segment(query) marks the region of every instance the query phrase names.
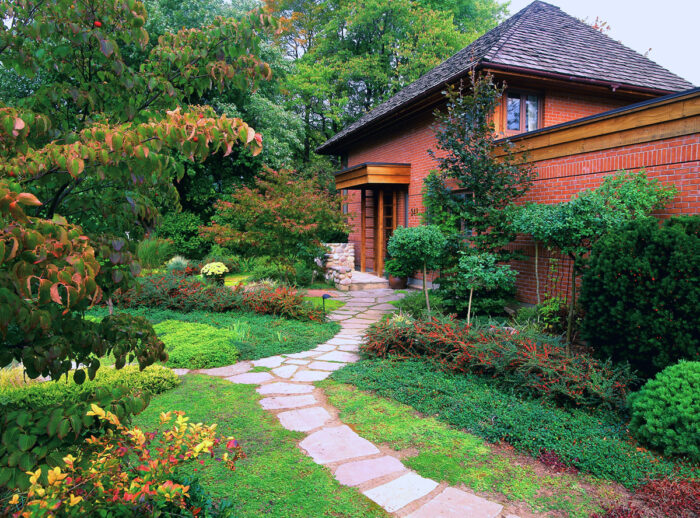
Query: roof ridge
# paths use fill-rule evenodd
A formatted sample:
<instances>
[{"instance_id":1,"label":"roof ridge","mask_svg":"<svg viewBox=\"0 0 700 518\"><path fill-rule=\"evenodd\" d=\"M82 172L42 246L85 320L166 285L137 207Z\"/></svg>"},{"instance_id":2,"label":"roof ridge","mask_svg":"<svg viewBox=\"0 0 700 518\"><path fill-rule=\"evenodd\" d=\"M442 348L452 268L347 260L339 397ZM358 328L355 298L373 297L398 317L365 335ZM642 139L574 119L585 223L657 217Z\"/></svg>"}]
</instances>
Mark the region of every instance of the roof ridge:
<instances>
[{"instance_id":1,"label":"roof ridge","mask_svg":"<svg viewBox=\"0 0 700 518\"><path fill-rule=\"evenodd\" d=\"M557 7L540 0L536 0L523 8L503 23L512 22L498 39L496 43L492 45L489 51L484 53L481 59L488 60L494 56L497 55L500 50L508 41L515 31L522 23L525 17L526 12L540 7L540 4L558 9Z\"/></svg>"}]
</instances>

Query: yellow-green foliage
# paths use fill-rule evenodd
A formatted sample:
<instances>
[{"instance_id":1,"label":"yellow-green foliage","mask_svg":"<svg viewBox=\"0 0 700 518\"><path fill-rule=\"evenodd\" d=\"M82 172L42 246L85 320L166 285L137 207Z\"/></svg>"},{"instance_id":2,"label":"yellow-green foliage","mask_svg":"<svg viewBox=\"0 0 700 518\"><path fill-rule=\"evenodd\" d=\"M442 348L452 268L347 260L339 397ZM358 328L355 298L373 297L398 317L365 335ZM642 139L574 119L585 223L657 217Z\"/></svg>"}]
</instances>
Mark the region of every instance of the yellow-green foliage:
<instances>
[{"instance_id":1,"label":"yellow-green foliage","mask_svg":"<svg viewBox=\"0 0 700 518\"><path fill-rule=\"evenodd\" d=\"M686 456L696 462L700 461L700 362L681 361L677 364L666 368L645 384L640 391L629 397L632 417L629 427L630 431L641 441L669 455L679 455Z\"/></svg>"},{"instance_id":2,"label":"yellow-green foliage","mask_svg":"<svg viewBox=\"0 0 700 518\"><path fill-rule=\"evenodd\" d=\"M5 379L0 386L0 408L9 409L29 408L33 409L61 404L66 405L80 400L92 393L99 387L111 387L124 386L135 392L142 391L157 395L178 385L180 380L170 369L155 365L139 371L138 366L127 366L119 370L107 367L99 368L94 380L86 379L80 386L72 380L73 372L57 381L48 381L41 383L33 381L19 385L5 384Z\"/></svg>"},{"instance_id":3,"label":"yellow-green foliage","mask_svg":"<svg viewBox=\"0 0 700 518\"><path fill-rule=\"evenodd\" d=\"M160 339L165 343L169 358L167 364L172 367L195 369L216 367L230 365L236 362L239 356L236 338L236 333L232 334L229 330L215 327L204 324L184 322L176 320L167 320L153 326Z\"/></svg>"},{"instance_id":4,"label":"yellow-green foliage","mask_svg":"<svg viewBox=\"0 0 700 518\"><path fill-rule=\"evenodd\" d=\"M19 387L35 383L38 383L38 380L33 380L27 377L26 376L22 367L14 367L12 368L8 368L0 369L0 390L6 387Z\"/></svg>"}]
</instances>

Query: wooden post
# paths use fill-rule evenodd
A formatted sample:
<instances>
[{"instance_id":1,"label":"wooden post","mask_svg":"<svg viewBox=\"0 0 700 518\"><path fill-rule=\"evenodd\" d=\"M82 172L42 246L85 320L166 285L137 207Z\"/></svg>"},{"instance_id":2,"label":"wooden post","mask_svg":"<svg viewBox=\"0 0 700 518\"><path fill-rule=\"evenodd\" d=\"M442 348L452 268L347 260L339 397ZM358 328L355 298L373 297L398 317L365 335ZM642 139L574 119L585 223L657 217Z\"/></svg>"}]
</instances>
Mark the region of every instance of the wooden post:
<instances>
[{"instance_id":1,"label":"wooden post","mask_svg":"<svg viewBox=\"0 0 700 518\"><path fill-rule=\"evenodd\" d=\"M360 244L360 270L365 273L366 270L366 190L361 188L361 205Z\"/></svg>"},{"instance_id":2,"label":"wooden post","mask_svg":"<svg viewBox=\"0 0 700 518\"><path fill-rule=\"evenodd\" d=\"M384 264L384 240L385 224L384 209L385 211L384 202L384 193L381 189L377 191L378 193L378 218L379 218L377 227L378 229L378 237L377 242L378 246L377 251L377 255L376 276L382 276Z\"/></svg>"},{"instance_id":3,"label":"wooden post","mask_svg":"<svg viewBox=\"0 0 700 518\"><path fill-rule=\"evenodd\" d=\"M392 216L392 232L397 228L398 208L398 194L396 190L393 191L392 208L393 213Z\"/></svg>"}]
</instances>

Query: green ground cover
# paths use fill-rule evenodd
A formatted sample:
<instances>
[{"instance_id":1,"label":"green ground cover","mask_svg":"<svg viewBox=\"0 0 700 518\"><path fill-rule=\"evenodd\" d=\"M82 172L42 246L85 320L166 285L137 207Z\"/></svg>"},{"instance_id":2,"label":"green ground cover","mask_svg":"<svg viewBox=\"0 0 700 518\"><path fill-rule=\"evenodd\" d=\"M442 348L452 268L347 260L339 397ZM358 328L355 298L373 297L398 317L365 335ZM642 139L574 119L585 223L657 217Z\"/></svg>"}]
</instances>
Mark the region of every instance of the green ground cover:
<instances>
[{"instance_id":1,"label":"green ground cover","mask_svg":"<svg viewBox=\"0 0 700 518\"><path fill-rule=\"evenodd\" d=\"M223 436L232 435L237 438L247 456L236 464L236 471L232 473L220 464L207 460L196 472L202 485L216 498L225 498L234 503L234 515L238 518L266 516L285 518L330 517L385 517L386 513L354 489L341 486L326 468L319 466L301 452L296 444L305 434L285 430L274 416L263 410L258 404L259 396L252 385L236 385L221 379L200 375L184 376L181 386L154 398L148 408L134 420L136 424L146 429L157 426L160 411L182 410L195 422L218 423L218 430Z\"/></svg>"},{"instance_id":2,"label":"green ground cover","mask_svg":"<svg viewBox=\"0 0 700 518\"><path fill-rule=\"evenodd\" d=\"M325 300L325 305L326 313L329 313L338 309L344 306L346 302L332 298ZM318 296L307 296L303 298L308 301L313 305L319 307L323 307L322 297Z\"/></svg>"},{"instance_id":3,"label":"green ground cover","mask_svg":"<svg viewBox=\"0 0 700 518\"><path fill-rule=\"evenodd\" d=\"M531 466L515 461L511 456L500 453L479 437L456 429L432 417L417 418L415 410L407 405L366 392L359 391L351 385L327 380L319 383L325 390L331 404L339 409L341 419L370 441L383 444L397 450L417 450L417 454L404 458L403 463L423 476L455 486L463 484L475 491L489 493L490 499L495 492L499 501L504 504L510 503L520 506L524 503L533 512L542 513L552 511L574 517L585 517L600 510L600 502L615 499L613 484L574 474L540 474Z\"/></svg>"},{"instance_id":4,"label":"green ground cover","mask_svg":"<svg viewBox=\"0 0 700 518\"><path fill-rule=\"evenodd\" d=\"M335 322L320 323L294 320L268 315L260 315L250 312L237 312L215 313L200 311L184 313L171 310L144 308L132 308L124 311L131 314L146 317L154 326L170 320L182 323L177 340L169 345L167 335L163 338L167 347L171 348L180 345L184 346L204 335L200 332L203 326L208 326L206 335L213 339L233 342L238 352L238 360L258 359L279 354L290 354L310 349L334 336L341 327ZM88 316L98 319L106 316L108 312L106 308L94 308L88 312ZM190 334L186 327L191 324ZM196 343L201 346L206 344Z\"/></svg>"},{"instance_id":5,"label":"green ground cover","mask_svg":"<svg viewBox=\"0 0 700 518\"><path fill-rule=\"evenodd\" d=\"M420 412L493 443L506 442L517 450L537 457L543 451L553 452L565 463L598 478L618 482L629 488L636 487L649 477L670 476L698 477L697 467L672 461L641 448L630 439L625 426L625 421L616 415L599 412L592 414L580 410L557 408L539 400L527 400L499 389L488 379L468 374L452 374L441 371L427 361L366 360L349 366L333 374L335 381L352 384L362 390L370 390L410 406Z\"/></svg>"}]
</instances>

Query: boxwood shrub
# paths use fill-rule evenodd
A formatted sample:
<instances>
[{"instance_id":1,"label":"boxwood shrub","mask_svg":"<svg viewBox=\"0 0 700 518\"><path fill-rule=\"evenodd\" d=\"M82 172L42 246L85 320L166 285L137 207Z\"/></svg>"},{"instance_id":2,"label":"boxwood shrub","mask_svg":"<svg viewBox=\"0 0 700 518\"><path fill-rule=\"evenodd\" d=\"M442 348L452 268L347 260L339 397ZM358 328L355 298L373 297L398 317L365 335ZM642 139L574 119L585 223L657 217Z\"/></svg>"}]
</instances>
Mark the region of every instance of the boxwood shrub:
<instances>
[{"instance_id":1,"label":"boxwood shrub","mask_svg":"<svg viewBox=\"0 0 700 518\"><path fill-rule=\"evenodd\" d=\"M686 456L696 462L700 462L700 362L681 361L677 364L666 368L645 384L640 391L630 396L630 402L632 417L629 427L631 432L641 441L667 455L675 455Z\"/></svg>"}]
</instances>

